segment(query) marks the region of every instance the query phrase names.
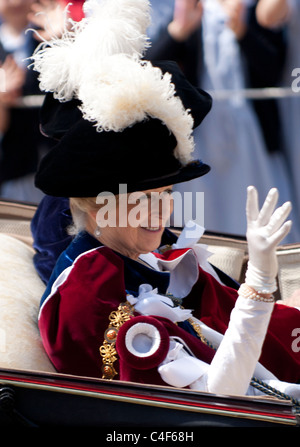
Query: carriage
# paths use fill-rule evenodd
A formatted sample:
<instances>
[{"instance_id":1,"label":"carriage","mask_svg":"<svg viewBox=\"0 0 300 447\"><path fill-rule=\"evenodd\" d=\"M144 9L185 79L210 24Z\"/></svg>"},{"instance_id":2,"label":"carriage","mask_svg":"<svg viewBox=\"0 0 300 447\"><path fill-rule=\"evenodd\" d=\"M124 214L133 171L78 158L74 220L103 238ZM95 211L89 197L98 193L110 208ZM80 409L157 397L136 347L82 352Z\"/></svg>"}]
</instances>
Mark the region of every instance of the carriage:
<instances>
[{"instance_id":1,"label":"carriage","mask_svg":"<svg viewBox=\"0 0 300 447\"><path fill-rule=\"evenodd\" d=\"M32 261L34 253L30 228L30 223L37 205L1 200L0 205L0 258L1 262L0 281L0 426L41 427L105 427L110 431L111 441L118 441L114 427L126 429L135 428L135 433L144 433L144 437L154 441L193 440L195 427L267 427L272 426L287 427L300 425L300 408L282 396L267 395L260 397L215 395L208 393L165 386L143 385L136 383L75 376L57 373L49 361L42 347L37 325L40 298L45 287L36 272ZM247 261L247 245L244 237L209 233L204 233L200 242L206 244L211 252L210 262L238 281L242 281ZM300 261L300 244L280 245L277 251L279 270L277 299L284 299L300 286L300 278L296 271Z\"/></svg>"}]
</instances>

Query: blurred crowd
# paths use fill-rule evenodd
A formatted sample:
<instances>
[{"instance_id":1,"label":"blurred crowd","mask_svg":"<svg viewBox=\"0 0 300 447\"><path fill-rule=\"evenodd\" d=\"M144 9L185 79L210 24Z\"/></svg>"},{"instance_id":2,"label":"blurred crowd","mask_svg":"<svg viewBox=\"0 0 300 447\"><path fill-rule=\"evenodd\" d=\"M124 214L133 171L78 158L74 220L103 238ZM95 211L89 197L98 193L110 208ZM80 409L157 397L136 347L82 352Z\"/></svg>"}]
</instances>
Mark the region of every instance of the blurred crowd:
<instances>
[{"instance_id":1,"label":"blurred crowd","mask_svg":"<svg viewBox=\"0 0 300 447\"><path fill-rule=\"evenodd\" d=\"M177 186L176 190L189 193L204 192L204 224L207 231L244 235L246 226L244 214L247 185L255 185L261 197L265 197L270 187L278 187L281 201L291 200L293 204L293 228L286 242L300 242L300 177L298 173L300 166L300 97L297 93L297 85L300 91L300 0L151 0L152 10L152 23L148 31L151 45L145 56L149 60L168 59L176 60L192 84L210 92L214 100L212 110L200 127L195 130L196 156L212 166L211 172L205 177ZM5 91L0 87L0 168L1 198L39 203L41 195L34 187L33 178L40 157L51 148L51 143L39 133L38 116L39 108L25 105L21 98L40 94L35 72L27 68L31 61L26 60L41 40L61 33L63 29L67 0L0 0L0 59L5 77ZM75 21L81 20L83 0L74 0L68 7L69 15ZM259 94L257 98L250 98L243 93L255 88ZM270 89L280 88L285 95L268 96ZM37 29L37 33L24 31L29 28ZM290 92L286 89L293 86L295 90Z\"/></svg>"},{"instance_id":2,"label":"blurred crowd","mask_svg":"<svg viewBox=\"0 0 300 447\"><path fill-rule=\"evenodd\" d=\"M42 39L46 39L54 35L60 35L64 26L65 8L68 2L64 0L57 1L47 0L0 0L0 61L1 65L0 78L0 195L2 199L39 203L43 195L34 185L34 175L40 159L51 147L53 143L41 134L39 128L39 110L41 94L36 72L30 69L30 57L35 49ZM81 20L83 16L82 7L83 1L75 1L69 6L70 16L75 20ZM38 31L33 33L32 29Z\"/></svg>"},{"instance_id":3,"label":"blurred crowd","mask_svg":"<svg viewBox=\"0 0 300 447\"><path fill-rule=\"evenodd\" d=\"M186 0L152 0L153 10L153 21L149 30L152 46L147 55L151 59L171 58L177 61L192 83L210 92L214 99L212 111L195 132L196 155L212 166L211 173L201 179L177 186L176 190L193 192L204 191L204 223L207 230L225 233L245 234L246 223L243 214L247 186L252 184L256 186L262 198L273 185L279 189L281 201L291 200L293 204L293 228L289 241L299 241L300 187L298 169L300 165L299 124L300 97L295 95L284 98L261 97L257 99L248 99L244 94L236 95L234 91L242 92L246 89L260 89L291 87L293 80L291 73L293 68L299 66L300 60L300 2L287 0Z\"/></svg>"}]
</instances>

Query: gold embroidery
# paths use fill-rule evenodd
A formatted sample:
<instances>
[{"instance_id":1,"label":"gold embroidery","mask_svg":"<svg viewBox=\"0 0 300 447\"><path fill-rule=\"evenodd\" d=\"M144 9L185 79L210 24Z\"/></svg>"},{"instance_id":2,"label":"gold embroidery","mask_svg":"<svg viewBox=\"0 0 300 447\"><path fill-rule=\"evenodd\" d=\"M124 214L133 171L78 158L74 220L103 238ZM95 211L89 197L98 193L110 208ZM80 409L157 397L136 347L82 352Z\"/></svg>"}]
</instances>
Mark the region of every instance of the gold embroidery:
<instances>
[{"instance_id":1,"label":"gold embroidery","mask_svg":"<svg viewBox=\"0 0 300 447\"><path fill-rule=\"evenodd\" d=\"M197 334L197 335L202 342L206 344L207 344L207 340L206 339L203 335L199 324L194 321L193 318L189 318L188 321L191 325Z\"/></svg>"},{"instance_id":2,"label":"gold embroidery","mask_svg":"<svg viewBox=\"0 0 300 447\"><path fill-rule=\"evenodd\" d=\"M116 311L112 311L109 317L110 324L104 334L104 340L103 344L99 349L103 364L102 369L102 378L105 379L111 380L118 374L113 365L116 360L117 362L117 352L115 348L115 345L119 328L134 315L134 307L127 300L125 303L121 303ZM189 318L188 321L191 325L202 342L210 346L208 340L203 335L199 324L196 323L193 318ZM175 303L174 297L167 293L167 297L171 297ZM179 299L178 301L177 305L181 303Z\"/></svg>"},{"instance_id":3,"label":"gold embroidery","mask_svg":"<svg viewBox=\"0 0 300 447\"><path fill-rule=\"evenodd\" d=\"M168 251L172 249L172 245L168 244L165 245L160 247L159 249L159 253L162 254L163 254Z\"/></svg>"},{"instance_id":4,"label":"gold embroidery","mask_svg":"<svg viewBox=\"0 0 300 447\"><path fill-rule=\"evenodd\" d=\"M118 374L113 365L117 358L117 352L115 348L115 345L119 328L127 321L132 317L134 312L134 307L128 302L124 302L126 303L121 303L116 311L112 311L108 318L110 322L108 328L105 332L104 337L105 338L103 344L99 349L103 364L102 369L102 378L106 379L111 380Z\"/></svg>"}]
</instances>

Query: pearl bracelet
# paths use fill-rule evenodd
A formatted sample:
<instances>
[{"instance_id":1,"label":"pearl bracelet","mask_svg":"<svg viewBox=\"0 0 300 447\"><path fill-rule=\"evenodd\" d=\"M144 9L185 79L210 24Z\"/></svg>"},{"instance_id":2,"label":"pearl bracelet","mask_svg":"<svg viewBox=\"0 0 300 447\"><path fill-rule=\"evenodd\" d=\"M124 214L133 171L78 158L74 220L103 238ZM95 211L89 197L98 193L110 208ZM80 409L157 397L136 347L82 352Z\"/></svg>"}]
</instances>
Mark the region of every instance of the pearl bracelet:
<instances>
[{"instance_id":1,"label":"pearl bracelet","mask_svg":"<svg viewBox=\"0 0 300 447\"><path fill-rule=\"evenodd\" d=\"M249 286L245 283L243 283L240 287L238 291L239 295L243 296L245 298L251 299L255 301L267 302L271 303L274 302L274 296L272 295L268 297L267 297L256 291Z\"/></svg>"}]
</instances>

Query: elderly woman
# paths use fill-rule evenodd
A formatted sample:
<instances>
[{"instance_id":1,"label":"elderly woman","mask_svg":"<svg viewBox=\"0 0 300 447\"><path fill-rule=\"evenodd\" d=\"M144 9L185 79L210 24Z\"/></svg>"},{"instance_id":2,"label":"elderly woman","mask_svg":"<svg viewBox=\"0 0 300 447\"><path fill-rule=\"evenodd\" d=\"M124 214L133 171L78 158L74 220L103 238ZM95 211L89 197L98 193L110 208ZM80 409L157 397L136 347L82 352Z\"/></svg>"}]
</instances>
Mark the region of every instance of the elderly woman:
<instances>
[{"instance_id":1,"label":"elderly woman","mask_svg":"<svg viewBox=\"0 0 300 447\"><path fill-rule=\"evenodd\" d=\"M184 387L213 392L235 394L254 393L254 388L249 386L253 374L286 390L287 382L299 382L299 359L289 346L290 329L300 325L300 315L298 309L274 305L273 293L276 289L277 266L275 248L289 230L291 222L285 222L290 210L289 202L274 211L277 200L277 190L271 190L260 212L255 188L249 187L247 209L249 256L246 282L237 290L224 284L214 269L208 264L205 248L197 244L197 226L186 228L174 245L161 245L172 209L172 185L206 174L210 168L202 162L191 158L193 126L199 125L210 109L210 96L188 84L175 64L163 62L155 66L143 60L131 46L138 39L127 39L133 12L125 0L116 2L110 0L95 8L95 12L82 26L79 33L66 38L67 49L74 52L63 72L58 67L59 79L49 75L49 66L67 62L62 56L64 42L53 43L34 55L36 69L40 71L41 85L62 102L47 98L51 111L43 124L55 128L58 133L65 128L56 146L42 161L36 177L36 184L47 194L58 197L69 197L76 236L59 258L42 299L39 326L45 349L57 370L64 373ZM84 54L79 51L78 42L84 41L85 34L104 32L99 20L106 22L108 17L119 20L127 14L126 33L122 33L119 44L108 52L105 45L98 47L101 37L96 34L97 56L102 55L101 64L86 68L84 62L93 61L91 50L84 47ZM147 1L134 2L143 13L147 10ZM80 113L70 113L71 106L79 104ZM133 34L141 22L140 18L133 26ZM291 385L293 393L299 393L297 386Z\"/></svg>"}]
</instances>

